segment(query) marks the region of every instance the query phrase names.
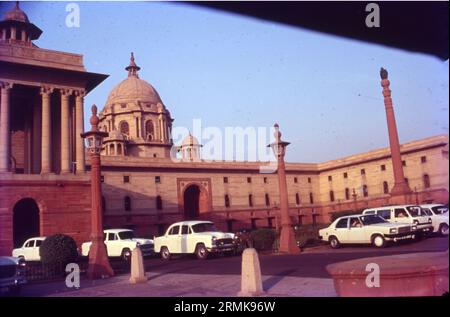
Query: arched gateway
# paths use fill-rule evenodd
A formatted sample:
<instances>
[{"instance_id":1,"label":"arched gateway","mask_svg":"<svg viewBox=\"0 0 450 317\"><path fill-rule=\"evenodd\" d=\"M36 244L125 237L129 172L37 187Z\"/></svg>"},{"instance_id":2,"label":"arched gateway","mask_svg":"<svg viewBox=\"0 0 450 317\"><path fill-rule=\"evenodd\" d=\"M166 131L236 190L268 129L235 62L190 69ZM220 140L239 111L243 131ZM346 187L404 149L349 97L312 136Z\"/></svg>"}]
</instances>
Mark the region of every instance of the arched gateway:
<instances>
[{"instance_id":1,"label":"arched gateway","mask_svg":"<svg viewBox=\"0 0 450 317\"><path fill-rule=\"evenodd\" d=\"M35 237L40 235L40 213L39 208L35 200L30 198L25 198L20 200L14 205L13 212L13 239L14 247L18 247L22 245L28 238Z\"/></svg>"},{"instance_id":2,"label":"arched gateway","mask_svg":"<svg viewBox=\"0 0 450 317\"><path fill-rule=\"evenodd\" d=\"M182 199L182 203L184 214L184 220L190 220L197 219L201 214L209 211L208 192L206 188L200 184L195 183L191 183L186 186L183 191Z\"/></svg>"}]
</instances>

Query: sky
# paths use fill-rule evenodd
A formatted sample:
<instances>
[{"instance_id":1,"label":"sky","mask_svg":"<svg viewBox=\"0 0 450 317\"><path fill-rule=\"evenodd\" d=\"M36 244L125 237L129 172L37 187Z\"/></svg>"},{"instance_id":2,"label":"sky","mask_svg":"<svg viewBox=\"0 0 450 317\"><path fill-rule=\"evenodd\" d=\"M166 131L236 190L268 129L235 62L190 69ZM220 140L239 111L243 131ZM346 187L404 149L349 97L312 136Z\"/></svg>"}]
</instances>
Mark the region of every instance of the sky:
<instances>
[{"instance_id":1,"label":"sky","mask_svg":"<svg viewBox=\"0 0 450 317\"><path fill-rule=\"evenodd\" d=\"M380 66L388 69L400 142L406 142L440 134L449 134L449 64L435 57L333 36L293 27L203 8L183 3L113 2L23 2L19 4L33 23L44 31L35 44L42 48L83 54L87 71L108 74L108 78L85 97L85 127L89 127L90 105L95 104L101 109L113 87L126 78L130 52L134 52L136 62L141 68L139 76L153 85L175 120L173 124L191 129L194 119L202 119L202 127L269 127L278 122L285 141L290 141L285 160L292 162L321 162L388 146L388 134L379 74ZM80 10L80 27L66 27L67 3L78 3ZM0 3L1 16L14 5L10 3Z\"/></svg>"}]
</instances>

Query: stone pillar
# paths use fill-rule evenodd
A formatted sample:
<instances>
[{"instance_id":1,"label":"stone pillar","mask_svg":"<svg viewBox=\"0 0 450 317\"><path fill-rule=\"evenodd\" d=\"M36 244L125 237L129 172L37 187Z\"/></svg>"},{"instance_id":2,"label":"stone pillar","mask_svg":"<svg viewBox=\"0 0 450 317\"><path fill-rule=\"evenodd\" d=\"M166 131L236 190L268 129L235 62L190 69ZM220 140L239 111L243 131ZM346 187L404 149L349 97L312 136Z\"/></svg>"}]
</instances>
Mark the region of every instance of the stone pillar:
<instances>
[{"instance_id":1,"label":"stone pillar","mask_svg":"<svg viewBox=\"0 0 450 317\"><path fill-rule=\"evenodd\" d=\"M0 82L1 93L0 124L0 172L9 172L10 150L10 94L13 84L5 82Z\"/></svg>"},{"instance_id":2,"label":"stone pillar","mask_svg":"<svg viewBox=\"0 0 450 317\"><path fill-rule=\"evenodd\" d=\"M390 83L388 79L388 72L382 67L380 73L381 81L381 85L383 88L383 92L387 121L391 154L394 176L394 186L391 191L391 196L402 196L410 194L412 192L405 180L401 157L400 146L396 124L396 123L391 95L391 91L389 88Z\"/></svg>"},{"instance_id":3,"label":"stone pillar","mask_svg":"<svg viewBox=\"0 0 450 317\"><path fill-rule=\"evenodd\" d=\"M84 101L85 91L76 91L76 106L75 104L76 130L75 134L76 142L76 173L84 173L86 169L85 168L85 160L84 139L80 136L84 131Z\"/></svg>"},{"instance_id":4,"label":"stone pillar","mask_svg":"<svg viewBox=\"0 0 450 317\"><path fill-rule=\"evenodd\" d=\"M26 32L23 28L23 30L21 30L21 41L24 41L24 43L27 39Z\"/></svg>"},{"instance_id":5,"label":"stone pillar","mask_svg":"<svg viewBox=\"0 0 450 317\"><path fill-rule=\"evenodd\" d=\"M16 29L15 27L11 27L10 33L10 37L12 40L16 40Z\"/></svg>"},{"instance_id":6,"label":"stone pillar","mask_svg":"<svg viewBox=\"0 0 450 317\"><path fill-rule=\"evenodd\" d=\"M53 91L53 88L45 87L41 87L42 105L42 131L41 138L42 136L41 153L41 174L51 173L52 160L51 143L51 95Z\"/></svg>"},{"instance_id":7,"label":"stone pillar","mask_svg":"<svg viewBox=\"0 0 450 317\"><path fill-rule=\"evenodd\" d=\"M71 90L62 89L60 90L61 94L61 174L70 173L70 132L69 111L69 98L72 92Z\"/></svg>"}]
</instances>

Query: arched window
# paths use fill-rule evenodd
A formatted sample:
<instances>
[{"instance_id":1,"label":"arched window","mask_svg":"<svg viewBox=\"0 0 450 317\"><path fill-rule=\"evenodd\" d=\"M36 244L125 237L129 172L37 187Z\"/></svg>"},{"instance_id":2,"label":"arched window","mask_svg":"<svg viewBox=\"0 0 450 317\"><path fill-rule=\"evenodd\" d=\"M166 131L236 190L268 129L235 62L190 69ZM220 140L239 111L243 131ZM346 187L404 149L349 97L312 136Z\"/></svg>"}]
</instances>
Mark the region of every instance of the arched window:
<instances>
[{"instance_id":1,"label":"arched window","mask_svg":"<svg viewBox=\"0 0 450 317\"><path fill-rule=\"evenodd\" d=\"M124 199L124 207L125 211L131 211L131 200L129 196L126 196Z\"/></svg>"},{"instance_id":2,"label":"arched window","mask_svg":"<svg viewBox=\"0 0 450 317\"><path fill-rule=\"evenodd\" d=\"M109 147L109 155L115 155L114 146L114 144L110 144Z\"/></svg>"},{"instance_id":3,"label":"arched window","mask_svg":"<svg viewBox=\"0 0 450 317\"><path fill-rule=\"evenodd\" d=\"M270 206L270 199L269 194L266 193L265 196L265 202L266 206Z\"/></svg>"},{"instance_id":4,"label":"arched window","mask_svg":"<svg viewBox=\"0 0 450 317\"><path fill-rule=\"evenodd\" d=\"M364 197L368 197L369 193L368 195L368 189L367 185L363 185L362 189L363 191L363 195Z\"/></svg>"},{"instance_id":5,"label":"arched window","mask_svg":"<svg viewBox=\"0 0 450 317\"><path fill-rule=\"evenodd\" d=\"M423 180L424 188L430 188L431 186L430 182L430 178L428 174L424 174L423 176Z\"/></svg>"},{"instance_id":6,"label":"arched window","mask_svg":"<svg viewBox=\"0 0 450 317\"><path fill-rule=\"evenodd\" d=\"M312 191L309 195L310 200L310 204L313 204L314 203L314 199Z\"/></svg>"},{"instance_id":7,"label":"arched window","mask_svg":"<svg viewBox=\"0 0 450 317\"><path fill-rule=\"evenodd\" d=\"M383 190L384 194L389 194L389 186L387 181L384 181L383 184Z\"/></svg>"},{"instance_id":8,"label":"arched window","mask_svg":"<svg viewBox=\"0 0 450 317\"><path fill-rule=\"evenodd\" d=\"M126 136L129 136L129 124L125 121L121 121L119 124L119 129L122 134Z\"/></svg>"},{"instance_id":9,"label":"arched window","mask_svg":"<svg viewBox=\"0 0 450 317\"><path fill-rule=\"evenodd\" d=\"M145 124L145 134L146 138L148 141L152 141L154 138L154 126L152 121L151 120L147 120Z\"/></svg>"},{"instance_id":10,"label":"arched window","mask_svg":"<svg viewBox=\"0 0 450 317\"><path fill-rule=\"evenodd\" d=\"M122 146L119 142L117 145L117 153L115 154L119 155L122 155Z\"/></svg>"},{"instance_id":11,"label":"arched window","mask_svg":"<svg viewBox=\"0 0 450 317\"><path fill-rule=\"evenodd\" d=\"M350 192L349 188L345 188L345 199L348 200L350 199Z\"/></svg>"},{"instance_id":12,"label":"arched window","mask_svg":"<svg viewBox=\"0 0 450 317\"><path fill-rule=\"evenodd\" d=\"M253 207L253 198L252 194L249 194L248 198L248 202L250 207Z\"/></svg>"},{"instance_id":13,"label":"arched window","mask_svg":"<svg viewBox=\"0 0 450 317\"><path fill-rule=\"evenodd\" d=\"M300 205L300 197L299 193L296 193L296 204L299 205Z\"/></svg>"},{"instance_id":14,"label":"arched window","mask_svg":"<svg viewBox=\"0 0 450 317\"><path fill-rule=\"evenodd\" d=\"M227 208L230 207L230 199L228 194L227 193L224 197L225 208L226 206Z\"/></svg>"},{"instance_id":15,"label":"arched window","mask_svg":"<svg viewBox=\"0 0 450 317\"><path fill-rule=\"evenodd\" d=\"M334 192L335 191L330 191L329 194L331 203L332 201L333 203L335 199Z\"/></svg>"},{"instance_id":16,"label":"arched window","mask_svg":"<svg viewBox=\"0 0 450 317\"><path fill-rule=\"evenodd\" d=\"M163 202L161 196L158 195L156 198L156 209L158 210L162 210L163 208Z\"/></svg>"}]
</instances>

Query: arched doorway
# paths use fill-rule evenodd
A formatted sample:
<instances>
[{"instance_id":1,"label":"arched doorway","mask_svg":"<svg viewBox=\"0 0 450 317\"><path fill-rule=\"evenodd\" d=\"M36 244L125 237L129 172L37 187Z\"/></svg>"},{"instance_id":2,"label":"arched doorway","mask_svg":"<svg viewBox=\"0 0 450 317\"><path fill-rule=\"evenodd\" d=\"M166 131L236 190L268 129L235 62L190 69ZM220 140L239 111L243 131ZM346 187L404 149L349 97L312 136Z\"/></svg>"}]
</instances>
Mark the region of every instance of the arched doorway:
<instances>
[{"instance_id":1,"label":"arched doorway","mask_svg":"<svg viewBox=\"0 0 450 317\"><path fill-rule=\"evenodd\" d=\"M184 200L184 209L185 219L188 220L197 218L199 214L200 208L200 190L199 186L195 185L191 185L185 189L183 198Z\"/></svg>"},{"instance_id":2,"label":"arched doorway","mask_svg":"<svg viewBox=\"0 0 450 317\"><path fill-rule=\"evenodd\" d=\"M29 198L25 198L18 201L15 205L13 209L13 239L14 247L20 247L28 238L35 237L40 235L40 223L39 208L37 204L33 199Z\"/></svg>"}]
</instances>

